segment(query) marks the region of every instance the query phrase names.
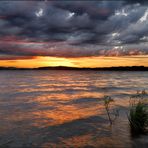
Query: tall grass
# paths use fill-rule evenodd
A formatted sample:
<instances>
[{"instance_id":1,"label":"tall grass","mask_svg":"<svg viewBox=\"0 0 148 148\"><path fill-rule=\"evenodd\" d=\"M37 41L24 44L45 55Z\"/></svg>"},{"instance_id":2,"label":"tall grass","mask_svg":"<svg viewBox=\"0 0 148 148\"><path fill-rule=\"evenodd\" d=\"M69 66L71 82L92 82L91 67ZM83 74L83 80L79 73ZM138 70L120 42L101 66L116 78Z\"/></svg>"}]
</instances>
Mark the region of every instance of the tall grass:
<instances>
[{"instance_id":1,"label":"tall grass","mask_svg":"<svg viewBox=\"0 0 148 148\"><path fill-rule=\"evenodd\" d=\"M147 132L148 124L148 107L147 100L144 99L144 95L146 95L146 92L144 91L140 91L142 92L137 92L137 94L131 97L130 102L130 108L128 118L130 126L130 127L132 134L139 134Z\"/></svg>"}]
</instances>

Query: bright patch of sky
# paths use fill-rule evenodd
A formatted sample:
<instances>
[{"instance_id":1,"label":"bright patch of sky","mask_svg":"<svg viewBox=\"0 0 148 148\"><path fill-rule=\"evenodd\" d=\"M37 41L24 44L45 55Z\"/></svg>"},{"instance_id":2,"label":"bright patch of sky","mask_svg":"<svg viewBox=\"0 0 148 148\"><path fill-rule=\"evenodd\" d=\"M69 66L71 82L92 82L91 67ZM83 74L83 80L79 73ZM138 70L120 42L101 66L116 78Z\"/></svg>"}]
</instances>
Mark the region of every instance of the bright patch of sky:
<instances>
[{"instance_id":1,"label":"bright patch of sky","mask_svg":"<svg viewBox=\"0 0 148 148\"><path fill-rule=\"evenodd\" d=\"M69 19L73 17L75 13L74 12L70 12L67 17L67 19Z\"/></svg>"},{"instance_id":2,"label":"bright patch of sky","mask_svg":"<svg viewBox=\"0 0 148 148\"><path fill-rule=\"evenodd\" d=\"M117 32L113 33L112 32L112 36L115 37L121 35Z\"/></svg>"},{"instance_id":3,"label":"bright patch of sky","mask_svg":"<svg viewBox=\"0 0 148 148\"><path fill-rule=\"evenodd\" d=\"M115 15L128 16L128 12L127 14L123 8L120 12L118 9L115 13Z\"/></svg>"},{"instance_id":4,"label":"bright patch of sky","mask_svg":"<svg viewBox=\"0 0 148 148\"><path fill-rule=\"evenodd\" d=\"M38 17L44 16L43 15L43 9L41 7L36 13L35 11L35 15Z\"/></svg>"},{"instance_id":5,"label":"bright patch of sky","mask_svg":"<svg viewBox=\"0 0 148 148\"><path fill-rule=\"evenodd\" d=\"M141 22L147 21L148 17L148 9L147 9L144 14L140 19L140 23Z\"/></svg>"}]
</instances>

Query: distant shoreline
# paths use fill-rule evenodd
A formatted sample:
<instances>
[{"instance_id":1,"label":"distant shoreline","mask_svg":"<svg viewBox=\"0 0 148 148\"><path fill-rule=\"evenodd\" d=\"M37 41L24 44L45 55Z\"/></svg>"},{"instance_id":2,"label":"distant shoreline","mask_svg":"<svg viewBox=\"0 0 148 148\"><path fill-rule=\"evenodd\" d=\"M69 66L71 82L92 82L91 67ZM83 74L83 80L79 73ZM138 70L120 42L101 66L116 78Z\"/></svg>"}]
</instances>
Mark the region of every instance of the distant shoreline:
<instances>
[{"instance_id":1,"label":"distant shoreline","mask_svg":"<svg viewBox=\"0 0 148 148\"><path fill-rule=\"evenodd\" d=\"M104 70L102 71L148 71L148 67L140 66L135 66L129 67L131 66L125 67L111 67L95 68L84 68L68 67L62 66L59 66L55 67L47 67L31 68L24 68L8 67L0 67L0 70L79 70L84 71L82 70L87 70L91 71L90 70L100 71Z\"/></svg>"}]
</instances>

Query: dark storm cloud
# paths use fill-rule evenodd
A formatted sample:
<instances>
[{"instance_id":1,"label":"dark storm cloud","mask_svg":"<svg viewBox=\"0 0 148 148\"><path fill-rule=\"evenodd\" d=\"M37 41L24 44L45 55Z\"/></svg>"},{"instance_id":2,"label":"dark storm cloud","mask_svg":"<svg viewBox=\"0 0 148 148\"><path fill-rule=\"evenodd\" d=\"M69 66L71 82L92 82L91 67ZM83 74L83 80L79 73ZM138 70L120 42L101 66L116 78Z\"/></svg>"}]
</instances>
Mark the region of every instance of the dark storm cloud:
<instances>
[{"instance_id":1,"label":"dark storm cloud","mask_svg":"<svg viewBox=\"0 0 148 148\"><path fill-rule=\"evenodd\" d=\"M67 44L67 42L49 42L51 43L45 42L30 42L26 41L12 42L2 41L4 42L0 42L0 53L5 55L9 55L18 57L19 56L26 57L30 58L36 56L46 56L63 57L70 58L81 57L100 56L115 56L134 55L144 55L148 54L147 47L147 45L142 43L138 45L136 44L120 46L113 47L115 46L109 46L101 45L99 46L95 45L79 46L75 46ZM7 60L8 58L8 57L6 58ZM9 58L10 60L11 58L11 57Z\"/></svg>"},{"instance_id":2,"label":"dark storm cloud","mask_svg":"<svg viewBox=\"0 0 148 148\"><path fill-rule=\"evenodd\" d=\"M77 15L81 15L86 13L88 14L90 18L94 19L105 20L111 15L113 14L115 9L119 7L121 7L123 2L121 1L118 2L114 1L87 1L83 2L77 1L67 1L63 3L63 2L58 1L54 1L53 4L54 6L65 10L69 10L70 12L74 12L76 16Z\"/></svg>"},{"instance_id":3,"label":"dark storm cloud","mask_svg":"<svg viewBox=\"0 0 148 148\"><path fill-rule=\"evenodd\" d=\"M47 2L33 1L24 1L0 2L0 54L4 54L21 56L53 56L66 57L89 56L108 55L114 53L117 55L126 55L130 54L132 49L134 54L147 54L148 48L146 44L148 41L148 6L146 1L132 0L128 1L123 1L51 1ZM29 42L33 42L32 44Z\"/></svg>"},{"instance_id":4,"label":"dark storm cloud","mask_svg":"<svg viewBox=\"0 0 148 148\"><path fill-rule=\"evenodd\" d=\"M138 3L143 4L147 4L148 2L147 0L126 0L126 3L131 3L129 4Z\"/></svg>"}]
</instances>

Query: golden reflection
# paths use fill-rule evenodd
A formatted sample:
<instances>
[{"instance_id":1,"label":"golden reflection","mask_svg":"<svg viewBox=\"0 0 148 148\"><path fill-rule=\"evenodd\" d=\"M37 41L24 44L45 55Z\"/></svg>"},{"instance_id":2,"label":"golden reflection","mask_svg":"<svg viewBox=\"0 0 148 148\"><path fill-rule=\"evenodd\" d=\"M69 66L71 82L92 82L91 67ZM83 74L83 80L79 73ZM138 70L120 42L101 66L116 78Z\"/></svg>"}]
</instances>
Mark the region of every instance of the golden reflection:
<instances>
[{"instance_id":1,"label":"golden reflection","mask_svg":"<svg viewBox=\"0 0 148 148\"><path fill-rule=\"evenodd\" d=\"M85 102L85 98L83 98L84 102L84 103L82 102L80 106L79 102L75 103L75 99L76 97L78 101L82 96L81 94L78 99L78 95L79 94L75 95L55 94L51 96L44 96L36 98L37 103L43 108L47 108L50 106L51 106L55 109L40 110L33 112L34 116L38 119L42 119L42 118L46 119L46 123L42 126L48 126L62 124L66 122L69 122L77 119L86 118L94 115L101 114L104 108L102 105L98 105L99 99L99 97L97 102L97 98L94 102ZM41 126L40 123L37 122L33 124L36 126ZM82 97L86 97L88 95L86 94Z\"/></svg>"}]
</instances>

